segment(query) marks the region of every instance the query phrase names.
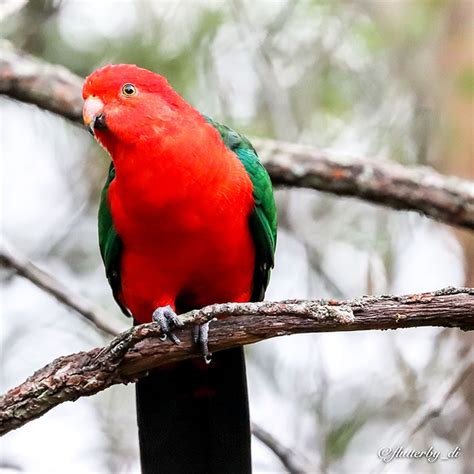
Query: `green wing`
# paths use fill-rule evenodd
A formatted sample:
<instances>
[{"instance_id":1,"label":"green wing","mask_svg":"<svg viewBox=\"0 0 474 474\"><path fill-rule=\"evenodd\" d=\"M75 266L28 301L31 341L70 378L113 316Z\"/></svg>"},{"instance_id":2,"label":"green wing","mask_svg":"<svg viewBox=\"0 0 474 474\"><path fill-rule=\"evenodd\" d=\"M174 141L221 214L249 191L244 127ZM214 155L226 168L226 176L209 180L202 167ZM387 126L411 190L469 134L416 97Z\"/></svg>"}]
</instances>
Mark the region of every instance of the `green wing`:
<instances>
[{"instance_id":1,"label":"green wing","mask_svg":"<svg viewBox=\"0 0 474 474\"><path fill-rule=\"evenodd\" d=\"M101 194L101 197L98 216L99 238L99 243L101 255L105 266L107 278L112 289L113 295L116 301L125 315L130 316L128 309L123 305L119 299L119 294L121 289L120 268L122 248L122 242L114 227L112 217L109 206L108 197L109 186L115 177L115 168L111 162L107 179Z\"/></svg>"},{"instance_id":2,"label":"green wing","mask_svg":"<svg viewBox=\"0 0 474 474\"><path fill-rule=\"evenodd\" d=\"M244 166L252 181L255 206L249 220L249 225L256 245L256 262L254 276L253 301L262 301L269 282L271 270L274 265L274 258L277 236L277 214L274 199L271 180L267 172L260 162L257 153L248 139L227 126L220 124L208 117L204 116L207 122L218 130L226 146L235 153Z\"/></svg>"}]
</instances>

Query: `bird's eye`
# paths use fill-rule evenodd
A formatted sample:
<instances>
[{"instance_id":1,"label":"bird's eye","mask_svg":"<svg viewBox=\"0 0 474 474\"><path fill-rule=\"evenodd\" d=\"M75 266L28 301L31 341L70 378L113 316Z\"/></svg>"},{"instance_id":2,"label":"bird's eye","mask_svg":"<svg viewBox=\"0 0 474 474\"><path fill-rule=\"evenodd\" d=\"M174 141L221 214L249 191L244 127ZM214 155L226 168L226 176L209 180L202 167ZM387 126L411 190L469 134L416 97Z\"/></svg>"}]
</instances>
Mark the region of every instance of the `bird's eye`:
<instances>
[{"instance_id":1,"label":"bird's eye","mask_svg":"<svg viewBox=\"0 0 474 474\"><path fill-rule=\"evenodd\" d=\"M122 93L123 95L128 97L133 96L137 93L137 89L136 88L133 84L127 83L122 86Z\"/></svg>"}]
</instances>

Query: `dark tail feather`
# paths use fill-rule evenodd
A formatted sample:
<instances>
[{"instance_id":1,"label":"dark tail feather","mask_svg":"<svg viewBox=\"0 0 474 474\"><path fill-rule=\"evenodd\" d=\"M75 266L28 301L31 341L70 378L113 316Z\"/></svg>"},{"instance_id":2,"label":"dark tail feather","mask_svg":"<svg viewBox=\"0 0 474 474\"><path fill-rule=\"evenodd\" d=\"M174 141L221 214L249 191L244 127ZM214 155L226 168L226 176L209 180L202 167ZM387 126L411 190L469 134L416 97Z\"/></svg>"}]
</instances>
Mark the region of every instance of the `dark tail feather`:
<instances>
[{"instance_id":1,"label":"dark tail feather","mask_svg":"<svg viewBox=\"0 0 474 474\"><path fill-rule=\"evenodd\" d=\"M183 361L172 366L155 370L136 384L137 410L142 474L251 474L250 431L245 365L243 349L239 347L214 354L211 365L207 365L201 360L195 359Z\"/></svg>"}]
</instances>

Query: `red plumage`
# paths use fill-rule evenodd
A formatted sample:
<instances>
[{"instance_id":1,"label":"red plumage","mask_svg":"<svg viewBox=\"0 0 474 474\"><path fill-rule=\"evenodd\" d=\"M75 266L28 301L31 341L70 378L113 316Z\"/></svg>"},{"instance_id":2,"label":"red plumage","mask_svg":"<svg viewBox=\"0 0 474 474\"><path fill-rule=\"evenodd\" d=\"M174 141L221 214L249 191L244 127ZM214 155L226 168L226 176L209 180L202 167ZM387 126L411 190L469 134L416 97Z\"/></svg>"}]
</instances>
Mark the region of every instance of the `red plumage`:
<instances>
[{"instance_id":1,"label":"red plumage","mask_svg":"<svg viewBox=\"0 0 474 474\"><path fill-rule=\"evenodd\" d=\"M109 203L114 225L123 242L121 269L121 299L140 323L149 322L155 308L168 305L179 311L219 302L250 300L255 261L255 249L248 222L254 203L251 180L237 156L225 146L217 130L207 123L204 118L175 92L163 77L131 65L116 65L100 69L87 78L83 91L84 99L96 97L103 103L108 130L96 130L96 136L111 155L117 174L109 189ZM120 93L123 83L133 83L138 92L132 97L125 97Z\"/></svg>"}]
</instances>

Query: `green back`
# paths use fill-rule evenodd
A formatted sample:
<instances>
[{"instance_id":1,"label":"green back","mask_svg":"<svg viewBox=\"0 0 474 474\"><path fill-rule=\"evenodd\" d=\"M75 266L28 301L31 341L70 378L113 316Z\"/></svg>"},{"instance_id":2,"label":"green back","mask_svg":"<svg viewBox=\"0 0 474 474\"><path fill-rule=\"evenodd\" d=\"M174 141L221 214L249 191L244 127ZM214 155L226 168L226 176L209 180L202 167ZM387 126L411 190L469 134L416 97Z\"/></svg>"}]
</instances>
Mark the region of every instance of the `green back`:
<instances>
[{"instance_id":1,"label":"green back","mask_svg":"<svg viewBox=\"0 0 474 474\"><path fill-rule=\"evenodd\" d=\"M256 250L256 261L254 275L252 301L261 301L264 297L265 291L268 285L271 271L274 265L274 257L277 234L277 216L271 182L267 172L260 162L256 152L248 139L226 126L220 124L205 116L206 121L218 130L226 146L235 153L244 166L252 181L255 206L249 220L250 229L255 242ZM102 191L99 212L99 245L108 280L113 292L114 297L124 314L131 315L119 300L119 294L121 289L120 270L122 247L122 242L114 227L108 201L108 192L110 184L115 177L115 171L113 163L111 163L107 180Z\"/></svg>"},{"instance_id":2,"label":"green back","mask_svg":"<svg viewBox=\"0 0 474 474\"><path fill-rule=\"evenodd\" d=\"M249 220L249 224L256 248L256 260L254 276L252 301L262 301L269 282L271 270L274 265L274 258L277 236L277 214L274 199L271 180L267 172L259 160L257 153L248 139L227 126L221 124L204 115L207 122L217 129L227 147L235 153L244 166L252 181L255 206Z\"/></svg>"}]
</instances>

